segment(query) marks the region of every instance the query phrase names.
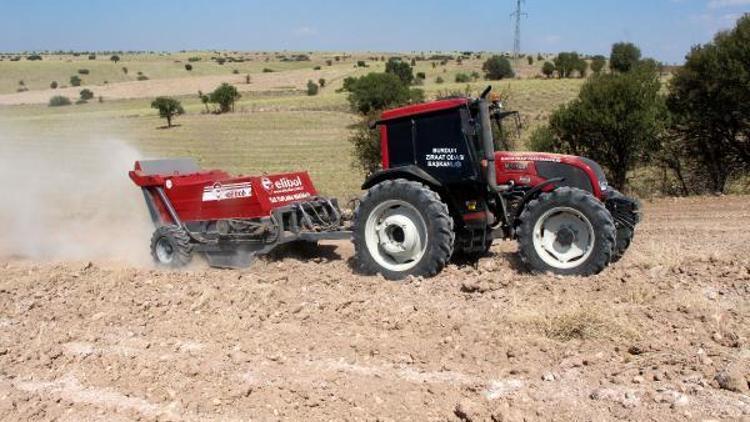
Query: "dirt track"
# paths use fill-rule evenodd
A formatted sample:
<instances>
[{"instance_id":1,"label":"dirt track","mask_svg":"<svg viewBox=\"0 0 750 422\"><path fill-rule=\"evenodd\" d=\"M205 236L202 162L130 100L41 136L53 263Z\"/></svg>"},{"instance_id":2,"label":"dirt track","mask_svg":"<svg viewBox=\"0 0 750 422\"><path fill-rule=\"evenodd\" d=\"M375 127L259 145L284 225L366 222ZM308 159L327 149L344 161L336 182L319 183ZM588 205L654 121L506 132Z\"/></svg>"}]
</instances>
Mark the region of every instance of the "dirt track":
<instances>
[{"instance_id":1,"label":"dirt track","mask_svg":"<svg viewBox=\"0 0 750 422\"><path fill-rule=\"evenodd\" d=\"M728 418L750 418L748 379L750 369L750 197L661 200L646 207L646 219L628 256L607 272L589 279L531 276L517 271L513 243L498 243L477 268L452 266L437 278L397 284L352 274L347 262L353 251L348 244L329 245L317 256L260 262L248 271L218 271L198 265L188 272L166 272L128 267L109 261L37 263L17 257L0 258L0 414L6 420L128 420L132 419L301 420L602 420L614 418L649 420Z\"/></svg>"}]
</instances>

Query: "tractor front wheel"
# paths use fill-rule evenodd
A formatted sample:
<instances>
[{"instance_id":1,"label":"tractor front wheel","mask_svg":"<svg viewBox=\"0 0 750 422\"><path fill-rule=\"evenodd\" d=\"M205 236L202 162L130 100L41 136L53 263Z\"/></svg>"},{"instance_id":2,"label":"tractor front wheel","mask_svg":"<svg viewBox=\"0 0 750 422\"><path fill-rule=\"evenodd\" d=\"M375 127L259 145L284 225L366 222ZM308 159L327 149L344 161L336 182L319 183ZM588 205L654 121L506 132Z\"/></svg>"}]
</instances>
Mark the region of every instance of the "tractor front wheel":
<instances>
[{"instance_id":1,"label":"tractor front wheel","mask_svg":"<svg viewBox=\"0 0 750 422\"><path fill-rule=\"evenodd\" d=\"M541 273L548 272L564 275L579 275L586 276L601 272L611 262L615 240L615 225L605 206L588 192L575 188L563 187L550 192L542 194L525 206L518 229L519 252L522 260L532 271Z\"/></svg>"},{"instance_id":2,"label":"tractor front wheel","mask_svg":"<svg viewBox=\"0 0 750 422\"><path fill-rule=\"evenodd\" d=\"M355 249L355 258L359 270L366 274L380 273L388 280L400 280L409 275L418 276L434 276L442 270L452 255L455 236L453 225L447 206L440 198L437 193L420 183L403 179L383 181L371 188L363 198L355 212L353 241Z\"/></svg>"},{"instance_id":3,"label":"tractor front wheel","mask_svg":"<svg viewBox=\"0 0 750 422\"><path fill-rule=\"evenodd\" d=\"M181 227L173 225L159 227L154 233L151 240L151 254L157 265L173 268L179 268L188 265L192 259L192 247L189 236Z\"/></svg>"}]
</instances>

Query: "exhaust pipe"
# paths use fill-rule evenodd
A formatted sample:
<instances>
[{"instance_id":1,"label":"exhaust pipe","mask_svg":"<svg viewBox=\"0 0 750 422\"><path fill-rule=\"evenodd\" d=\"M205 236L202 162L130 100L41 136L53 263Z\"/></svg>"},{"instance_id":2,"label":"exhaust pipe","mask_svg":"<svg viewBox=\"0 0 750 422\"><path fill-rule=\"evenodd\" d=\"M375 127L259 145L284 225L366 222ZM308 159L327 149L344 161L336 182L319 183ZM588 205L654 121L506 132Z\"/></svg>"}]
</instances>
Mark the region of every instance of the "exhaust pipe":
<instances>
[{"instance_id":1,"label":"exhaust pipe","mask_svg":"<svg viewBox=\"0 0 750 422\"><path fill-rule=\"evenodd\" d=\"M481 136L487 164L486 174L487 182L493 191L497 191L498 189L497 181L496 177L495 158L494 143L489 106L489 102L486 98L486 94L483 94L479 101L479 112L480 122L482 129ZM484 93L489 93L489 88Z\"/></svg>"}]
</instances>

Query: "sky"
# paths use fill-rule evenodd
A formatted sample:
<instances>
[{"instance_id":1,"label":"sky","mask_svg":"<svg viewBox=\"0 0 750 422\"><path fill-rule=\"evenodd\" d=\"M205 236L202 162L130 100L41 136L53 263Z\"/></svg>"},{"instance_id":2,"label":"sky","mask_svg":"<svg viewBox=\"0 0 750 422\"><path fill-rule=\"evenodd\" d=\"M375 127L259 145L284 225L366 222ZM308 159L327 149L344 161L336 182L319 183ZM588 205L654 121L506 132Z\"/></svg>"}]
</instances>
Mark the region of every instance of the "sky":
<instances>
[{"instance_id":1,"label":"sky","mask_svg":"<svg viewBox=\"0 0 750 422\"><path fill-rule=\"evenodd\" d=\"M511 16L516 0L305 0L126 0L0 0L0 51L79 50L145 50L168 51L186 50L319 51L366 51L399 52L424 51L509 51L513 48L514 28ZM522 50L528 53L569 51L573 50L588 54L608 54L612 43L620 41L635 42L645 55L670 64L681 63L692 45L709 42L718 30L730 28L742 14L750 12L750 0L526 0L523 7L527 14L522 21Z\"/></svg>"}]
</instances>

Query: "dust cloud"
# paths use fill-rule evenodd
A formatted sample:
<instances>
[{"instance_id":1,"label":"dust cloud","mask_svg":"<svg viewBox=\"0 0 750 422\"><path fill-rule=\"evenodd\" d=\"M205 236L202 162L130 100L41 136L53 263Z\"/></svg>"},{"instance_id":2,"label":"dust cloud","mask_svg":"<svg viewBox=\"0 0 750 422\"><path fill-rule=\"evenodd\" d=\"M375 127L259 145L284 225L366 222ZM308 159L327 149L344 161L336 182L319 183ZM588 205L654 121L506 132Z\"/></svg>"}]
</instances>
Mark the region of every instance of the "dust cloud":
<instances>
[{"instance_id":1,"label":"dust cloud","mask_svg":"<svg viewBox=\"0 0 750 422\"><path fill-rule=\"evenodd\" d=\"M123 142L115 140L88 141L69 144L62 141L19 139L10 134L0 132L0 221L3 225L0 235L0 255L22 257L42 260L73 259L111 259L137 265L149 264L148 243L152 229L140 190L128 178L127 171L132 168L133 162L141 157L137 150Z\"/></svg>"}]
</instances>

